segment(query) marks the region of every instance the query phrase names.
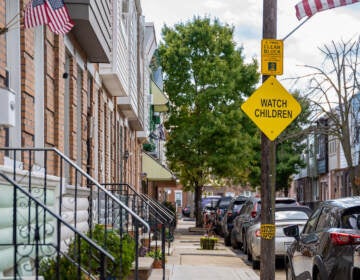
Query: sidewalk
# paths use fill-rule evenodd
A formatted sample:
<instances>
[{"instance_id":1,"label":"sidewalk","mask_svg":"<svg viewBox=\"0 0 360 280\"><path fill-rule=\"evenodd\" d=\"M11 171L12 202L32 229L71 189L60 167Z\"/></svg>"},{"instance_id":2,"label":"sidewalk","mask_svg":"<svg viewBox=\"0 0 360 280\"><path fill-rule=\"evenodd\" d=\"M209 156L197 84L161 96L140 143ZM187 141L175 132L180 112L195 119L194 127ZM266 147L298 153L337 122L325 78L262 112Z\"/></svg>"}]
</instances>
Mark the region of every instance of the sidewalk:
<instances>
[{"instance_id":1,"label":"sidewalk","mask_svg":"<svg viewBox=\"0 0 360 280\"><path fill-rule=\"evenodd\" d=\"M200 250L200 238L204 232L195 229L195 222L189 219L179 219L175 234L175 239L171 247L172 254L167 256L166 269L166 280L197 280L201 279L212 280L258 280L259 276L239 257L229 248L224 246L223 239L220 237L216 250ZM149 280L162 280L162 269L153 269L152 273Z\"/></svg>"}]
</instances>

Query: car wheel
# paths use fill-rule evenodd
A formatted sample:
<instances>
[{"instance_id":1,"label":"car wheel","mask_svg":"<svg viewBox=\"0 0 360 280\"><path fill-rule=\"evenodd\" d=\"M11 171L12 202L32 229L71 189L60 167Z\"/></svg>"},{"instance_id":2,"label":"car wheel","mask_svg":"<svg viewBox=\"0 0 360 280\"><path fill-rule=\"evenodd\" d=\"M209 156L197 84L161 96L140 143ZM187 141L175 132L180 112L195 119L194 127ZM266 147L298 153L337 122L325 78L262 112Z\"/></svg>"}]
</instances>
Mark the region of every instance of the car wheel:
<instances>
[{"instance_id":1,"label":"car wheel","mask_svg":"<svg viewBox=\"0 0 360 280\"><path fill-rule=\"evenodd\" d=\"M252 262L252 267L255 271L256 270L260 269L260 261L256 260L253 259Z\"/></svg>"},{"instance_id":2,"label":"car wheel","mask_svg":"<svg viewBox=\"0 0 360 280\"><path fill-rule=\"evenodd\" d=\"M231 245L233 249L238 249L239 247L234 235L233 231L231 234Z\"/></svg>"},{"instance_id":3,"label":"car wheel","mask_svg":"<svg viewBox=\"0 0 360 280\"><path fill-rule=\"evenodd\" d=\"M229 234L227 234L226 236L225 234L224 240L225 246L231 246L231 240Z\"/></svg>"},{"instance_id":4,"label":"car wheel","mask_svg":"<svg viewBox=\"0 0 360 280\"><path fill-rule=\"evenodd\" d=\"M293 280L293 276L291 268L289 261L286 261L285 268L286 280Z\"/></svg>"},{"instance_id":5,"label":"car wheel","mask_svg":"<svg viewBox=\"0 0 360 280\"><path fill-rule=\"evenodd\" d=\"M316 280L322 280L322 279L319 272L316 270L314 273L313 279Z\"/></svg>"},{"instance_id":6,"label":"car wheel","mask_svg":"<svg viewBox=\"0 0 360 280\"><path fill-rule=\"evenodd\" d=\"M246 255L248 252L247 244L246 240L245 233L243 233L243 240L242 244L243 242L242 249L243 247L243 251Z\"/></svg>"},{"instance_id":7,"label":"car wheel","mask_svg":"<svg viewBox=\"0 0 360 280\"><path fill-rule=\"evenodd\" d=\"M248 261L252 261L252 251L251 253L249 249L248 248L247 255L247 259Z\"/></svg>"}]
</instances>

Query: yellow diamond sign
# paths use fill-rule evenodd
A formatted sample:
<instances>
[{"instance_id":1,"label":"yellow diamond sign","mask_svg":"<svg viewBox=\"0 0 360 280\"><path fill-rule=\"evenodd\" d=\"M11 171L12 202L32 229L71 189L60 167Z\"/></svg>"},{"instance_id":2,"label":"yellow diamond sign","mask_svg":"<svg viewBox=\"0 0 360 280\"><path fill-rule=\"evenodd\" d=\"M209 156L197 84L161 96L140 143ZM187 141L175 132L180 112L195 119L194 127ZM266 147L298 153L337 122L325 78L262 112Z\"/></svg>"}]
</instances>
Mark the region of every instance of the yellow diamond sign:
<instances>
[{"instance_id":1,"label":"yellow diamond sign","mask_svg":"<svg viewBox=\"0 0 360 280\"><path fill-rule=\"evenodd\" d=\"M255 91L241 107L242 109L248 116L271 141L277 138L281 133L301 112L301 106L297 101L277 80L274 76L270 76L262 85L262 86Z\"/></svg>"}]
</instances>

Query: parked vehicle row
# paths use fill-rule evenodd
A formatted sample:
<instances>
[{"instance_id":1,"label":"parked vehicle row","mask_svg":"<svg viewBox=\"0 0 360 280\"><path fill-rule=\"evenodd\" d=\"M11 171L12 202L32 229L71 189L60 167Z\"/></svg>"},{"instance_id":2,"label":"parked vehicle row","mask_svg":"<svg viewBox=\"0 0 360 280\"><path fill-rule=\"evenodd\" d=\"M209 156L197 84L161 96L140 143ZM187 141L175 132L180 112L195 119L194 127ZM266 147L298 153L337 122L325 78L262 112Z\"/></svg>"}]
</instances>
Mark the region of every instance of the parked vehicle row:
<instances>
[{"instance_id":1,"label":"parked vehicle row","mask_svg":"<svg viewBox=\"0 0 360 280\"><path fill-rule=\"evenodd\" d=\"M284 228L284 233L289 236L295 239L287 251L286 260L286 271L287 279L294 279L339 280L346 279L351 280L360 279L360 264L359 260L360 244L360 197L349 197L340 199L325 201L313 212L302 230L298 225L294 225Z\"/></svg>"},{"instance_id":2,"label":"parked vehicle row","mask_svg":"<svg viewBox=\"0 0 360 280\"><path fill-rule=\"evenodd\" d=\"M247 200L239 214L234 221L234 225L231 234L231 244L233 248L242 248L245 253L247 253L248 244L247 242L246 233L249 227L256 223L260 223L261 203L261 199L257 197L251 197L247 199ZM288 198L280 197L275 199L275 206L279 206L284 205L288 206L293 205L298 205L297 201L292 198Z\"/></svg>"},{"instance_id":3,"label":"parked vehicle row","mask_svg":"<svg viewBox=\"0 0 360 280\"><path fill-rule=\"evenodd\" d=\"M293 243L293 238L285 235L283 231L284 228L291 225L296 225L300 228L302 228L311 214L311 209L306 206L301 206L297 205L289 206L280 205L275 208L275 258L279 259L283 259L286 254L287 248ZM257 270L260 266L261 246L260 221L255 223L247 229L246 234L246 244L248 244L246 248L246 252L248 259L252 261L252 267Z\"/></svg>"},{"instance_id":4,"label":"parked vehicle row","mask_svg":"<svg viewBox=\"0 0 360 280\"><path fill-rule=\"evenodd\" d=\"M351 280L360 279L360 197L349 197L325 201L320 204L316 209L312 210L308 207L300 205L293 198L275 198L275 257L285 260L286 280L304 279L317 280ZM217 211L217 215L223 215L216 217L217 230L219 234L223 234L225 245L244 250L254 269L258 269L260 265L261 247L261 221L260 217L261 207L261 199L254 197L244 197L240 196L230 200L222 198L223 204L228 203L226 210ZM221 222L221 233L218 227ZM220 202L218 202L217 209L218 210Z\"/></svg>"}]
</instances>

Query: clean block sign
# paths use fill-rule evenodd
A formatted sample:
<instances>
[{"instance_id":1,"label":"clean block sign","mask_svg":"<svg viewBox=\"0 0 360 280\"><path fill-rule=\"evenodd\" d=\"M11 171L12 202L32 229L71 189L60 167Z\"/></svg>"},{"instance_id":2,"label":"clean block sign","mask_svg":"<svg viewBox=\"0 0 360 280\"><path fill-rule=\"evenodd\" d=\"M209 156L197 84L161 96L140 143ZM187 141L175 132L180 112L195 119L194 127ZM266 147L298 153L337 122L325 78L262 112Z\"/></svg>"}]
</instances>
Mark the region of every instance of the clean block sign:
<instances>
[{"instance_id":1,"label":"clean block sign","mask_svg":"<svg viewBox=\"0 0 360 280\"><path fill-rule=\"evenodd\" d=\"M270 76L248 99L247 101L242 104L241 108L248 116L271 141L277 138L281 133L301 112L301 106L297 101L277 80L274 76Z\"/></svg>"},{"instance_id":2,"label":"clean block sign","mask_svg":"<svg viewBox=\"0 0 360 280\"><path fill-rule=\"evenodd\" d=\"M266 75L282 75L283 73L283 42L282 40L270 39L262 39L261 44L261 74Z\"/></svg>"}]
</instances>

